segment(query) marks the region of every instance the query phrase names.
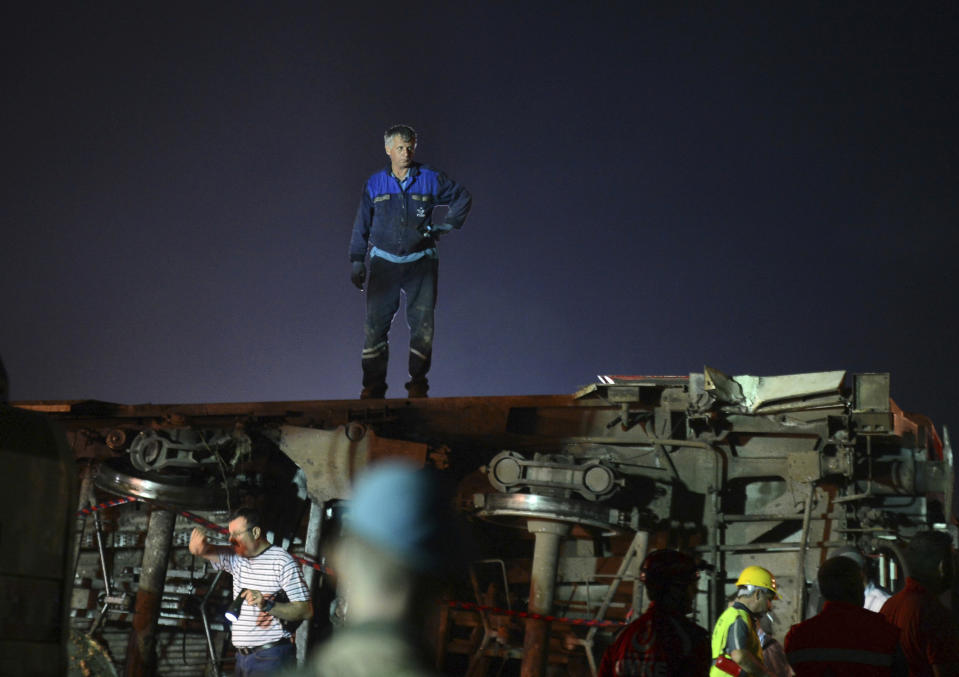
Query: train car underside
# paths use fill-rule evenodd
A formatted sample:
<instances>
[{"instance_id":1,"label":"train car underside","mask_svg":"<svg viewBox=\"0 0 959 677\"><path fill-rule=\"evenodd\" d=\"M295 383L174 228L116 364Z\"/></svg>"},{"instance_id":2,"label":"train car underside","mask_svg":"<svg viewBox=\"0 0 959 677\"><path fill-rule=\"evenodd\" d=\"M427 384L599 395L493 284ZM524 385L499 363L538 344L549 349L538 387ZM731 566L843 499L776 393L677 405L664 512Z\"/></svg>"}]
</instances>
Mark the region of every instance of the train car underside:
<instances>
[{"instance_id":1,"label":"train car underside","mask_svg":"<svg viewBox=\"0 0 959 677\"><path fill-rule=\"evenodd\" d=\"M947 434L940 438L927 418L904 413L890 399L888 374L848 374L838 371L770 377L730 376L710 368L682 377L605 377L569 396L544 396L183 405L121 405L97 402L19 403L19 407L47 413L62 424L81 470L73 594L70 598L74 672L94 674L155 669L162 675L218 674L229 667L231 651L222 611L229 601L228 582L186 550L190 529L205 520L223 526L230 509L245 503L262 508L274 541L302 558L314 591L315 617L297 631L300 652L322 641L342 618L335 594L335 573L326 566L322 544L336 532L340 502L349 499L351 482L363 467L399 455L436 468L455 485L469 554L458 583L428 623L438 666L452 674L594 674L603 649L631 611L644 608L643 591L637 580L638 566L649 549L671 547L694 552L711 567L701 580L694 620L711 628L741 568L759 563L776 574L782 598L775 607L775 635L817 611L818 598L813 583L819 564L838 547L854 545L877 560L882 583L895 587L905 576L900 548L919 529L956 529L956 474Z\"/></svg>"}]
</instances>

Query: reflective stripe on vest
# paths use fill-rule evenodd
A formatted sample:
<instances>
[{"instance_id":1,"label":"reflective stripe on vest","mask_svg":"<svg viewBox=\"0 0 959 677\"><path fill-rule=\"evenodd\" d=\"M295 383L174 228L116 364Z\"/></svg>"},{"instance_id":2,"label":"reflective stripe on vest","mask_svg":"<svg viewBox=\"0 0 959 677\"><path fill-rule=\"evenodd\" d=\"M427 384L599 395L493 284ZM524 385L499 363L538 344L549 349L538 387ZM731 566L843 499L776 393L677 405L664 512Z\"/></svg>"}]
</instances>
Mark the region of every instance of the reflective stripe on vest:
<instances>
[{"instance_id":1,"label":"reflective stripe on vest","mask_svg":"<svg viewBox=\"0 0 959 677\"><path fill-rule=\"evenodd\" d=\"M807 662L824 662L853 663L879 667L888 667L892 665L892 655L860 649L824 648L807 648L794 650L787 653L787 660L792 665Z\"/></svg>"}]
</instances>

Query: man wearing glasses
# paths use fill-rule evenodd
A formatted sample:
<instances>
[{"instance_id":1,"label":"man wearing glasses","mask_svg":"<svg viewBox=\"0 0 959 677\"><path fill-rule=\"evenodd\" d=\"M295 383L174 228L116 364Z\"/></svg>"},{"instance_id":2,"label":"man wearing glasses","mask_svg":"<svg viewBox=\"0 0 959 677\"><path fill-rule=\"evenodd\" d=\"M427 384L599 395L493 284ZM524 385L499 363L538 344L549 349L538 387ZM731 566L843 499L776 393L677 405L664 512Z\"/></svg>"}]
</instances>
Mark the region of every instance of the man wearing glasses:
<instances>
[{"instance_id":1,"label":"man wearing glasses","mask_svg":"<svg viewBox=\"0 0 959 677\"><path fill-rule=\"evenodd\" d=\"M713 664L710 670L710 677L721 677L743 673L749 675L770 675L763 662L761 645L756 628L758 618L772 609L772 601L779 598L775 579L769 571L760 566L748 566L742 572L737 582L737 598L717 620L712 637L712 650Z\"/></svg>"},{"instance_id":2,"label":"man wearing glasses","mask_svg":"<svg viewBox=\"0 0 959 677\"><path fill-rule=\"evenodd\" d=\"M202 530L194 528L188 548L192 554L206 559L216 568L231 574L233 578L233 596L244 600L238 617L232 626L232 641L236 650L236 676L241 677L272 672L295 665L295 650L291 634L282 623L310 619L313 613L309 593L298 565L289 553L266 540L259 512L250 508L240 508L233 513L228 525L231 546L209 545Z\"/></svg>"}]
</instances>

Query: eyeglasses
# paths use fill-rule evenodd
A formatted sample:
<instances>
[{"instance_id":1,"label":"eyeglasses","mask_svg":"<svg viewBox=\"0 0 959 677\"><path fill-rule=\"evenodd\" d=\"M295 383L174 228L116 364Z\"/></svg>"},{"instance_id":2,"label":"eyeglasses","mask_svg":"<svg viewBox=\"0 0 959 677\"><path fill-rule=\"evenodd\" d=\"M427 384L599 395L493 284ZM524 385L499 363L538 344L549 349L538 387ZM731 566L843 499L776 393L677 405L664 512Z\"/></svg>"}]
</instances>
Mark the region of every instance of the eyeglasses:
<instances>
[{"instance_id":1,"label":"eyeglasses","mask_svg":"<svg viewBox=\"0 0 959 677\"><path fill-rule=\"evenodd\" d=\"M250 527L238 532L232 532L228 534L230 540L236 540L243 534L250 531L256 527Z\"/></svg>"}]
</instances>

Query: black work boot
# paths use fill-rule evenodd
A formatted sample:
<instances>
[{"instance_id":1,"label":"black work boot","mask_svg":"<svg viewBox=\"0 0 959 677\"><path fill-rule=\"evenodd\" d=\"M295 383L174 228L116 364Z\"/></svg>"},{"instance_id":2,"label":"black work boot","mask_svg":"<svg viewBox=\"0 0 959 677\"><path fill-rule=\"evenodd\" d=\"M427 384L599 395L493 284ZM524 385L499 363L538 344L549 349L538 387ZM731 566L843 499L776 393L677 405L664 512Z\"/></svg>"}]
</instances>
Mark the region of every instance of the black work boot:
<instances>
[{"instance_id":1,"label":"black work boot","mask_svg":"<svg viewBox=\"0 0 959 677\"><path fill-rule=\"evenodd\" d=\"M426 398L428 397L427 393L429 388L428 380L424 378L419 379L415 379L405 384L406 390L407 388L409 398Z\"/></svg>"},{"instance_id":2,"label":"black work boot","mask_svg":"<svg viewBox=\"0 0 959 677\"><path fill-rule=\"evenodd\" d=\"M380 384L372 386L367 386L363 388L360 395L360 399L384 399L387 388L387 384Z\"/></svg>"}]
</instances>

